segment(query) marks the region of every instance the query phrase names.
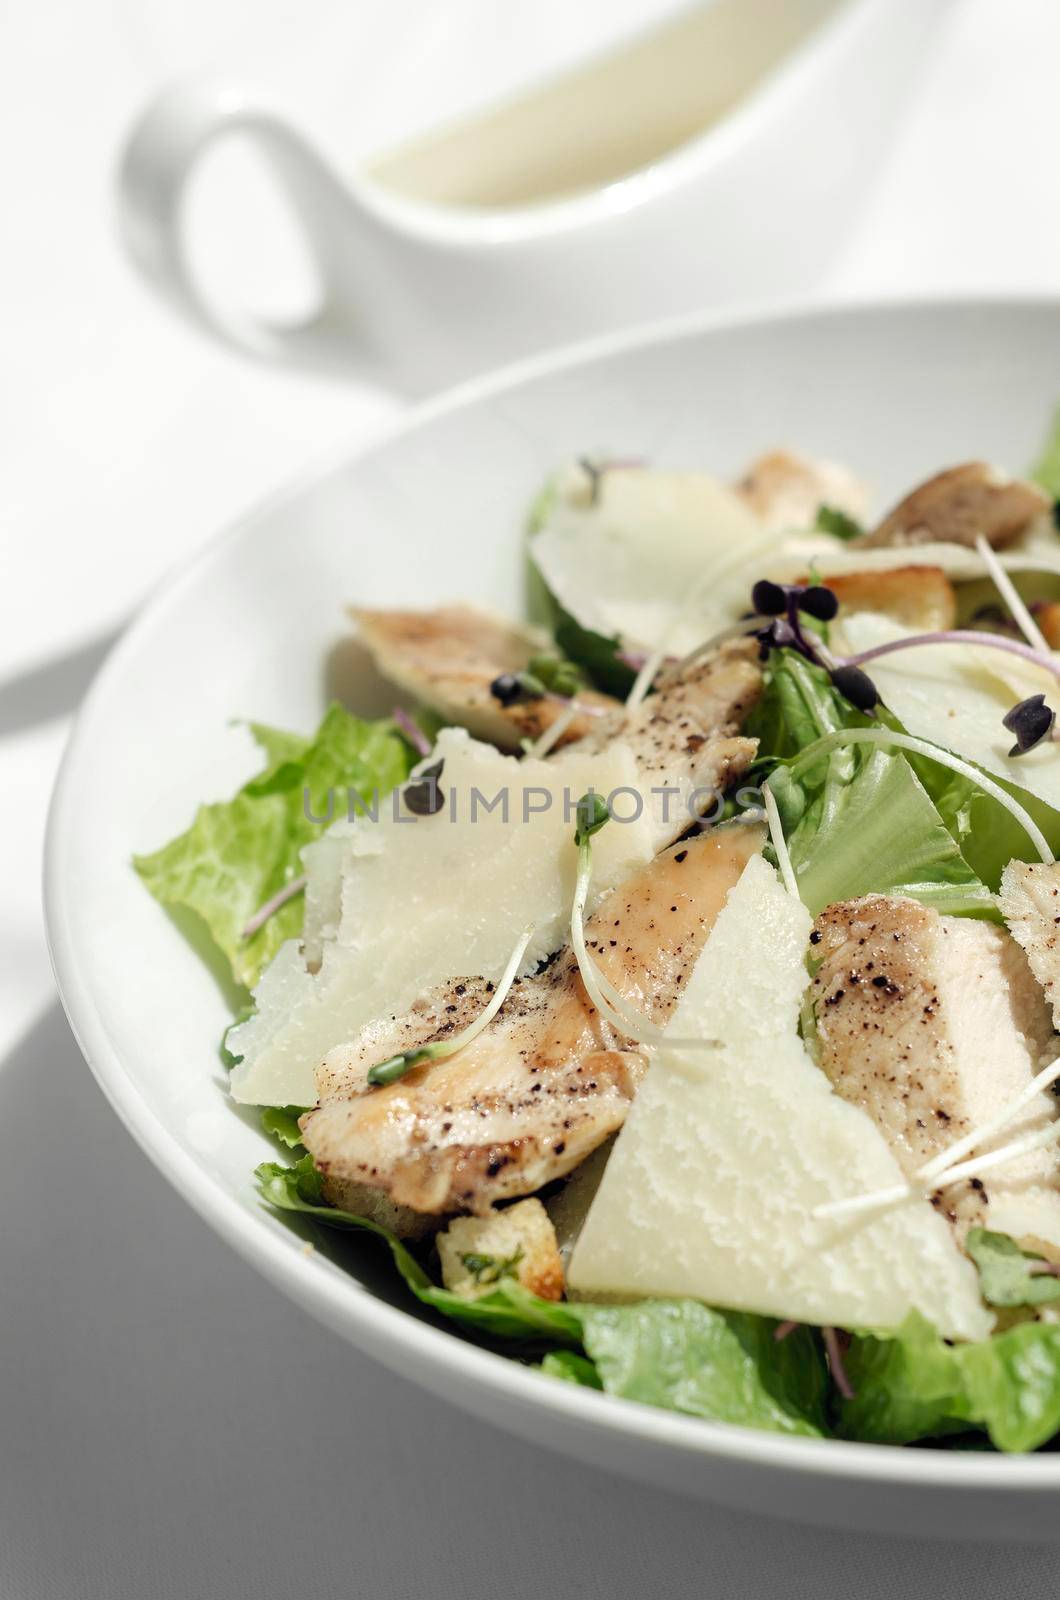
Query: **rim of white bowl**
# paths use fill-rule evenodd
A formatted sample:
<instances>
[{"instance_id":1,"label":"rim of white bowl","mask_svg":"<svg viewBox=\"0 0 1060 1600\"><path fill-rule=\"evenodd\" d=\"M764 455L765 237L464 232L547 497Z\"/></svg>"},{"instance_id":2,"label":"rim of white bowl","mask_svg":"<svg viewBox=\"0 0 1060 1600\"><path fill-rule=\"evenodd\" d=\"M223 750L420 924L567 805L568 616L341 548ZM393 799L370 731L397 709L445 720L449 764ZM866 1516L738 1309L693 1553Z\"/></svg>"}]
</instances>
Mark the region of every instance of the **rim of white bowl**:
<instances>
[{"instance_id":1,"label":"rim of white bowl","mask_svg":"<svg viewBox=\"0 0 1060 1600\"><path fill-rule=\"evenodd\" d=\"M775 301L719 312L701 312L655 321L538 355L470 381L412 408L352 445L333 447L186 557L155 585L109 654L81 706L61 761L47 819L44 858L44 909L48 945L59 993L79 1047L107 1098L148 1158L213 1229L291 1299L405 1376L424 1383L423 1371L453 1374L509 1402L572 1419L619 1444L626 1437L679 1452L823 1477L854 1477L866 1483L979 1488L1011 1493L1060 1487L1060 1456L1003 1456L786 1436L689 1417L544 1378L508 1357L468 1342L376 1297L352 1277L309 1252L268 1213L252 1211L200 1167L137 1091L105 1026L71 936L66 866L87 752L90 756L96 723L107 716L111 686L122 679L125 663L183 594L247 527L341 464L353 463L437 418L544 377L642 349L722 332L787 322L914 315L996 315L1024 311L1060 319L1060 296L1015 293Z\"/></svg>"}]
</instances>

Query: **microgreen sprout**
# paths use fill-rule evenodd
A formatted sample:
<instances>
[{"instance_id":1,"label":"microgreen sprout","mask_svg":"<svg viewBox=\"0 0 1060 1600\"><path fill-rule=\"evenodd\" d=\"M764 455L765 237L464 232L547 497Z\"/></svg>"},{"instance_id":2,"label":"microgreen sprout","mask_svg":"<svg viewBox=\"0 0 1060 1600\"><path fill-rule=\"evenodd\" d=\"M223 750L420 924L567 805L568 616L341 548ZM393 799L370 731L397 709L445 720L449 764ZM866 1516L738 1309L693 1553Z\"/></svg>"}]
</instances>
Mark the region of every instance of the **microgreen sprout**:
<instances>
[{"instance_id":1,"label":"microgreen sprout","mask_svg":"<svg viewBox=\"0 0 1060 1600\"><path fill-rule=\"evenodd\" d=\"M527 669L516 673L502 673L490 683L490 694L505 708L542 699L546 693L546 685Z\"/></svg>"},{"instance_id":2,"label":"microgreen sprout","mask_svg":"<svg viewBox=\"0 0 1060 1600\"><path fill-rule=\"evenodd\" d=\"M840 658L839 664L858 666L875 659L907 649L940 644L956 644L995 649L1017 656L1041 668L1060 681L1060 659L1052 652L1038 650L1020 640L984 631L966 629L937 631L903 637L885 642L844 658Z\"/></svg>"},{"instance_id":3,"label":"microgreen sprout","mask_svg":"<svg viewBox=\"0 0 1060 1600\"><path fill-rule=\"evenodd\" d=\"M844 1366L842 1348L837 1330L830 1326L822 1326L821 1334L825 1349L829 1371L836 1388L844 1399L851 1400L855 1398L855 1391L849 1379Z\"/></svg>"},{"instance_id":4,"label":"microgreen sprout","mask_svg":"<svg viewBox=\"0 0 1060 1600\"><path fill-rule=\"evenodd\" d=\"M262 905L249 920L242 930L240 939L247 941L284 905L305 890L307 879L304 874L293 879Z\"/></svg>"},{"instance_id":5,"label":"microgreen sprout","mask_svg":"<svg viewBox=\"0 0 1060 1600\"><path fill-rule=\"evenodd\" d=\"M535 930L529 926L521 934L489 1003L472 1023L455 1035L401 1052L373 1066L367 1073L367 1083L372 1086L384 1086L399 1080L411 1069L426 1062L446 1059L471 1043L493 1020L502 1007L513 984Z\"/></svg>"},{"instance_id":6,"label":"microgreen sprout","mask_svg":"<svg viewBox=\"0 0 1060 1600\"><path fill-rule=\"evenodd\" d=\"M857 710L871 715L879 701L879 694L873 681L859 666L843 665L832 669L831 680L834 686Z\"/></svg>"},{"instance_id":7,"label":"microgreen sprout","mask_svg":"<svg viewBox=\"0 0 1060 1600\"><path fill-rule=\"evenodd\" d=\"M1016 704L1002 719L1003 726L1016 736L1016 742L1008 752L1010 758L1025 754L1047 739L1053 738L1056 719L1056 714L1046 702L1044 694L1039 693Z\"/></svg>"},{"instance_id":8,"label":"microgreen sprout","mask_svg":"<svg viewBox=\"0 0 1060 1600\"><path fill-rule=\"evenodd\" d=\"M833 591L820 584L780 584L764 578L754 585L751 597L753 612L771 619L753 635L758 639L760 659L765 661L773 650L783 648L795 650L810 662L831 670L836 663L819 636L804 626L802 616L824 623L831 621L838 613L838 601Z\"/></svg>"},{"instance_id":9,"label":"microgreen sprout","mask_svg":"<svg viewBox=\"0 0 1060 1600\"><path fill-rule=\"evenodd\" d=\"M438 781L443 773L444 761L438 761L431 766L422 770L403 791L403 797L408 810L416 816L430 816L441 810L445 802L445 797Z\"/></svg>"},{"instance_id":10,"label":"microgreen sprout","mask_svg":"<svg viewBox=\"0 0 1060 1600\"><path fill-rule=\"evenodd\" d=\"M998 592L1007 606L1013 620L1029 644L1038 651L1049 653L1049 645L997 555L984 536L980 534L976 540L976 548Z\"/></svg>"},{"instance_id":11,"label":"microgreen sprout","mask_svg":"<svg viewBox=\"0 0 1060 1600\"><path fill-rule=\"evenodd\" d=\"M921 1198L977 1176L1060 1139L1060 1121L1052 1120L1045 1127L977 1156L971 1154L1005 1129L1040 1094L1060 1079L1060 1056L1043 1069L995 1115L963 1136L916 1170L908 1182L826 1203L815 1208L813 1215L818 1219L848 1217L902 1203L917 1196Z\"/></svg>"},{"instance_id":12,"label":"microgreen sprout","mask_svg":"<svg viewBox=\"0 0 1060 1600\"><path fill-rule=\"evenodd\" d=\"M599 501L604 474L608 471L623 468L628 469L644 467L645 463L641 458L616 458L597 460L584 456L578 459L578 464L589 479L590 491L589 500L591 505L596 505Z\"/></svg>"},{"instance_id":13,"label":"microgreen sprout","mask_svg":"<svg viewBox=\"0 0 1060 1600\"><path fill-rule=\"evenodd\" d=\"M576 828L574 838L576 846L580 849L589 839L603 828L610 819L610 813L604 799L593 791L589 791L579 799L576 808Z\"/></svg>"},{"instance_id":14,"label":"microgreen sprout","mask_svg":"<svg viewBox=\"0 0 1060 1600\"><path fill-rule=\"evenodd\" d=\"M408 742L424 758L430 754L432 747L430 742L408 712L402 706L394 706L391 715L392 719Z\"/></svg>"},{"instance_id":15,"label":"microgreen sprout","mask_svg":"<svg viewBox=\"0 0 1060 1600\"><path fill-rule=\"evenodd\" d=\"M784 836L782 823L777 803L768 782L762 785L761 793L771 841L785 889L795 900L800 899L796 876Z\"/></svg>"},{"instance_id":16,"label":"microgreen sprout","mask_svg":"<svg viewBox=\"0 0 1060 1600\"><path fill-rule=\"evenodd\" d=\"M573 697L584 685L584 676L575 664L561 657L544 654L532 656L527 667L527 675L543 686L545 690L566 699Z\"/></svg>"},{"instance_id":17,"label":"microgreen sprout","mask_svg":"<svg viewBox=\"0 0 1060 1600\"><path fill-rule=\"evenodd\" d=\"M561 712L535 741L527 739L522 742L524 754L534 759L540 759L547 755L566 733L578 717L582 708L577 701L570 701Z\"/></svg>"}]
</instances>

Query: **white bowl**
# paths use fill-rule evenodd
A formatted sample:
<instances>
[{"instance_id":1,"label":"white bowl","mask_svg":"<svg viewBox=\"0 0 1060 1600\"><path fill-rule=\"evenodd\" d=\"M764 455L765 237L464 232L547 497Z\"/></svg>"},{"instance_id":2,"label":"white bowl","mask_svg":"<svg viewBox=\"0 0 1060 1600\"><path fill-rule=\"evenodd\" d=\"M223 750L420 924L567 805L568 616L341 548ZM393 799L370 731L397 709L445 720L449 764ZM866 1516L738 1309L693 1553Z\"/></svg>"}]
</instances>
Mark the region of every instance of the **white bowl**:
<instances>
[{"instance_id":1,"label":"white bowl","mask_svg":"<svg viewBox=\"0 0 1060 1600\"><path fill-rule=\"evenodd\" d=\"M413 604L465 597L518 611L522 596L521 528L528 503L547 472L566 455L599 449L732 473L760 449L779 442L836 457L868 472L882 499L942 464L981 455L1020 469L1034 453L1060 388L1060 302L922 304L772 313L741 321L692 319L535 362L427 405L367 451L322 465L242 520L163 585L110 657L86 701L66 754L51 810L45 867L48 929L61 994L80 1045L115 1108L152 1159L194 1207L278 1288L379 1359L488 1419L579 1458L692 1495L812 1521L922 1534L1055 1537L1060 1458L1017 1458L788 1439L684 1418L545 1379L436 1325L413 1309L372 1247L353 1248L324 1230L302 1237L261 1207L249 1183L253 1165L272 1151L261 1133L226 1102L216 1047L228 1014L221 987L131 871L130 854L155 846L186 824L199 801L227 795L256 765L247 737L229 725L239 715L308 730L348 665L342 603ZM349 693L376 710L365 679Z\"/></svg>"}]
</instances>

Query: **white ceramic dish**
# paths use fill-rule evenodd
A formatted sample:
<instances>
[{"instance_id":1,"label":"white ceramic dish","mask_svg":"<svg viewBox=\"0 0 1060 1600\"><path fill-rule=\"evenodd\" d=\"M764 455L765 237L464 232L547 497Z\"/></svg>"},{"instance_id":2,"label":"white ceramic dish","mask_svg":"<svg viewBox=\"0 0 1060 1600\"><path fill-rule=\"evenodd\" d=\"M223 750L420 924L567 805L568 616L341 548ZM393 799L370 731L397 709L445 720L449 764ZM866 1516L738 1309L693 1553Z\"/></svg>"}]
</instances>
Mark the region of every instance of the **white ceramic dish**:
<instances>
[{"instance_id":1,"label":"white ceramic dish","mask_svg":"<svg viewBox=\"0 0 1060 1600\"><path fill-rule=\"evenodd\" d=\"M62 996L80 1044L115 1108L156 1164L210 1224L279 1288L340 1333L407 1375L496 1423L569 1454L686 1493L808 1520L917 1533L1054 1538L1060 1457L1015 1458L802 1441L705 1424L546 1380L419 1317L371 1251L353 1251L356 1276L338 1264L341 1245L318 1237L313 1251L254 1199L249 1173L271 1147L225 1100L215 1046L228 1014L219 986L135 877L128 858L183 827L199 800L224 795L255 766L249 743L228 721L243 714L302 729L317 722L328 686L345 675L352 703L378 709L367 679L350 680L342 602L423 603L464 596L515 609L521 604L520 528L528 502L547 470L571 452L596 448L729 472L775 441L829 454L867 470L883 497L943 462L984 454L1019 469L1033 452L1060 389L1060 301L779 311L741 322L695 320L605 341L468 387L411 415L394 433L358 455L322 465L216 540L160 589L115 650L88 696L66 755L50 815L45 882L49 935Z\"/></svg>"},{"instance_id":2,"label":"white ceramic dish","mask_svg":"<svg viewBox=\"0 0 1060 1600\"><path fill-rule=\"evenodd\" d=\"M122 228L131 255L160 289L201 327L262 357L358 367L419 394L563 341L605 332L645 317L812 288L836 250L837 224L856 208L950 0L701 0L570 77L355 172L321 154L304 132L246 86L193 81L168 90L149 107L130 134L118 185ZM253 143L285 194L319 279L319 304L299 321L269 323L219 294L197 269L184 201L196 170L212 148L234 134Z\"/></svg>"}]
</instances>

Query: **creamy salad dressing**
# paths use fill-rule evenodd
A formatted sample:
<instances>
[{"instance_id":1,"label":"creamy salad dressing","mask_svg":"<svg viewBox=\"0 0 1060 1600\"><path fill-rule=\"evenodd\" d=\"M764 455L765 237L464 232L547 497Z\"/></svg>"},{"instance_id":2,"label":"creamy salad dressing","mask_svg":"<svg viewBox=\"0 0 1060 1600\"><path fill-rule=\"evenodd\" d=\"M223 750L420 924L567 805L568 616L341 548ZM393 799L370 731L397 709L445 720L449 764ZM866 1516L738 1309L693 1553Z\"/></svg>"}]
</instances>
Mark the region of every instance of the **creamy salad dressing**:
<instances>
[{"instance_id":1,"label":"creamy salad dressing","mask_svg":"<svg viewBox=\"0 0 1060 1600\"><path fill-rule=\"evenodd\" d=\"M689 143L727 115L843 4L845 0L711 0L596 60L513 100L417 137L369 163L367 177L410 198L436 204L485 209L530 206L615 183Z\"/></svg>"}]
</instances>

